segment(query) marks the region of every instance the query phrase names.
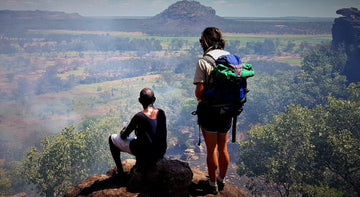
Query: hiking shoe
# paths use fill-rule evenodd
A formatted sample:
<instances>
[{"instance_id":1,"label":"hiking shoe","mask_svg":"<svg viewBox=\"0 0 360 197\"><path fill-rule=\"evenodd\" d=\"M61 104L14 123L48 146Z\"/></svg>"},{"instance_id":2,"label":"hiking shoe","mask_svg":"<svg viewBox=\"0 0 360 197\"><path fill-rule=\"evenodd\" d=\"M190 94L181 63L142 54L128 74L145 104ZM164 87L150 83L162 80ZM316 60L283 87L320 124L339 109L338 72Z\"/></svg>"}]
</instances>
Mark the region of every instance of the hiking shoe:
<instances>
[{"instance_id":1,"label":"hiking shoe","mask_svg":"<svg viewBox=\"0 0 360 197\"><path fill-rule=\"evenodd\" d=\"M216 195L218 193L217 186L212 186L208 183L206 184L205 184L203 189L204 193L208 194L212 194Z\"/></svg>"},{"instance_id":2,"label":"hiking shoe","mask_svg":"<svg viewBox=\"0 0 360 197\"><path fill-rule=\"evenodd\" d=\"M218 190L221 191L224 189L225 183L226 182L222 182L218 180L217 181Z\"/></svg>"}]
</instances>

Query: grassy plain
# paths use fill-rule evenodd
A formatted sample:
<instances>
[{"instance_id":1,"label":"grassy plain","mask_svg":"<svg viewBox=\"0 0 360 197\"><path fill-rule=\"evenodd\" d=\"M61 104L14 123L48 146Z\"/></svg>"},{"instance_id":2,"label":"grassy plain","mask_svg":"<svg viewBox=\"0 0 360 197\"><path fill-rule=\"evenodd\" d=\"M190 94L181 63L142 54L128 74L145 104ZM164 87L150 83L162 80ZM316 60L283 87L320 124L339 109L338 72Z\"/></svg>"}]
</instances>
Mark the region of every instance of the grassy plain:
<instances>
[{"instance_id":1,"label":"grassy plain","mask_svg":"<svg viewBox=\"0 0 360 197\"><path fill-rule=\"evenodd\" d=\"M332 40L332 35L330 34L312 35L294 35L286 34L282 35L266 34L237 34L225 33L224 35L224 39L228 42L236 41L240 41L240 47L245 48L248 42L264 42L265 39L269 39L274 41L277 46L278 50L283 50L290 43L294 44L295 45L294 50L296 50L300 48L302 44L306 43L308 45L314 45L319 44L323 42L328 42ZM286 55L287 54L283 54L279 56Z\"/></svg>"},{"instance_id":2,"label":"grassy plain","mask_svg":"<svg viewBox=\"0 0 360 197\"><path fill-rule=\"evenodd\" d=\"M246 34L230 33L224 32L224 39L227 41L240 41L240 47L246 47L246 42L256 42L263 41L266 39L270 39L279 40L281 45L287 44L288 41L291 41L297 44L304 42L316 44L326 41L332 41L332 34L322 34L304 35L282 34ZM197 37L172 37L154 36L150 36L140 32L115 32L93 31L83 31L61 30L33 30L32 33L41 34L60 34L79 35L83 34L102 35L109 35L117 37L127 38L132 39L152 39L159 40L164 48L167 49L167 46L175 39L186 41L193 44L198 42L200 35Z\"/></svg>"}]
</instances>

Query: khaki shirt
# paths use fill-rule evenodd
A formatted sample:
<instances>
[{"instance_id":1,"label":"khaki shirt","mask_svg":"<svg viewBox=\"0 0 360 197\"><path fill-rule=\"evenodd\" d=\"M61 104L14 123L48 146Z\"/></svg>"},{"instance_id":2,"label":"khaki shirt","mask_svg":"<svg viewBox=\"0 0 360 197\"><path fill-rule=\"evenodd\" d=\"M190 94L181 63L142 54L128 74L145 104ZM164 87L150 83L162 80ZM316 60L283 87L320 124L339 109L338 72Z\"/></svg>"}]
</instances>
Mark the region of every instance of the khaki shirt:
<instances>
[{"instance_id":1,"label":"khaki shirt","mask_svg":"<svg viewBox=\"0 0 360 197\"><path fill-rule=\"evenodd\" d=\"M202 83L206 86L209 84L210 84L210 74L213 69L213 65L212 65L203 58L200 58L197 63L193 84ZM229 55L230 53L224 50L219 49L215 49L208 52L207 54L211 55L215 60L219 57L223 55Z\"/></svg>"}]
</instances>

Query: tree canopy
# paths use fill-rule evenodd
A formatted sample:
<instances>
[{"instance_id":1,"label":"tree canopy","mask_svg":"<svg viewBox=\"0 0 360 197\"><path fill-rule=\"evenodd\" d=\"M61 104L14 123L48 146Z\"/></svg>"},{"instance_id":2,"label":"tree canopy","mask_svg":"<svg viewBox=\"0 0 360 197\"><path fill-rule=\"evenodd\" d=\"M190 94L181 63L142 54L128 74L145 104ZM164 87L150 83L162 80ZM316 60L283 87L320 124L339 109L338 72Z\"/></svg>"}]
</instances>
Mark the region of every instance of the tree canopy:
<instances>
[{"instance_id":1,"label":"tree canopy","mask_svg":"<svg viewBox=\"0 0 360 197\"><path fill-rule=\"evenodd\" d=\"M248 133L249 139L240 143L241 156L241 161L239 164L239 174L254 177L248 186L255 194L258 193L267 186L275 188L282 196L287 196L299 192L312 196L323 196L327 195L344 196L360 196L360 137L359 132L360 124L360 109L359 84L352 84L342 92L346 99L328 96L317 105L312 108L302 107L299 105L289 105L284 113L275 116L269 124L251 129Z\"/></svg>"}]
</instances>

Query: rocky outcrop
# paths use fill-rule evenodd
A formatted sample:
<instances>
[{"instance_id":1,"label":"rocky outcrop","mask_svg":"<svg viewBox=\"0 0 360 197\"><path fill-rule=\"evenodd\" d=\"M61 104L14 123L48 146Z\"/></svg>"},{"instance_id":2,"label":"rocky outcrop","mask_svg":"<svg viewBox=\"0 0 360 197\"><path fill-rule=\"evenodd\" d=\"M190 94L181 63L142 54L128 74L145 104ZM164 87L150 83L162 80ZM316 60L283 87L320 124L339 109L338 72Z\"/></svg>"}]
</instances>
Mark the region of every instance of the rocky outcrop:
<instances>
[{"instance_id":1,"label":"rocky outcrop","mask_svg":"<svg viewBox=\"0 0 360 197\"><path fill-rule=\"evenodd\" d=\"M343 74L347 76L349 82L360 82L360 11L356 8L344 8L336 11L337 14L341 14L343 17L336 18L332 27L332 38L333 36L332 47L335 48L344 47L346 51L348 58Z\"/></svg>"},{"instance_id":2,"label":"rocky outcrop","mask_svg":"<svg viewBox=\"0 0 360 197\"><path fill-rule=\"evenodd\" d=\"M215 9L203 5L196 1L182 0L184 1L179 1L173 4L163 11L157 15L153 17L148 21L148 25L157 28L151 32L146 32L149 34L157 34L162 35L164 34L178 36L181 32L181 35L199 35L202 30L209 25L214 26L219 26L223 20L223 18L216 15Z\"/></svg>"},{"instance_id":3,"label":"rocky outcrop","mask_svg":"<svg viewBox=\"0 0 360 197\"><path fill-rule=\"evenodd\" d=\"M0 10L0 18L5 19L27 19L31 20L46 19L60 20L67 19L78 19L83 18L82 16L77 13L70 13L51 11L43 11L39 10L31 11L22 11L4 10Z\"/></svg>"},{"instance_id":4,"label":"rocky outcrop","mask_svg":"<svg viewBox=\"0 0 360 197\"><path fill-rule=\"evenodd\" d=\"M170 6L165 10L159 14L154 17L153 18L153 19L164 20L179 20L185 22L192 22L207 21L216 20L220 19L220 17L216 15L216 12L213 8L204 6L199 3L200 2L183 0L184 1L179 1L175 3Z\"/></svg>"},{"instance_id":5,"label":"rocky outcrop","mask_svg":"<svg viewBox=\"0 0 360 197\"><path fill-rule=\"evenodd\" d=\"M187 163L177 160L167 160L165 159L158 162L155 170L149 173L145 176L140 174L136 169L135 160L125 160L123 163L123 167L126 174L125 176L119 177L116 172L116 167L115 167L108 171L106 175L95 175L79 183L75 186L69 189L64 197L87 196L97 197L110 196L123 196L128 197L151 196L170 196L174 197L191 196L213 196L212 194L208 194L204 188L207 181L207 174L199 170L191 169ZM238 197L243 197L247 195L242 190L227 183L224 190L218 193L217 196Z\"/></svg>"},{"instance_id":6,"label":"rocky outcrop","mask_svg":"<svg viewBox=\"0 0 360 197\"><path fill-rule=\"evenodd\" d=\"M336 11L336 13L342 15L346 17L360 17L360 11L356 8L352 7L350 8L343 8Z\"/></svg>"}]
</instances>

